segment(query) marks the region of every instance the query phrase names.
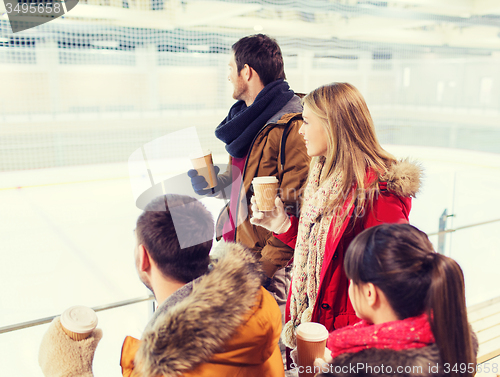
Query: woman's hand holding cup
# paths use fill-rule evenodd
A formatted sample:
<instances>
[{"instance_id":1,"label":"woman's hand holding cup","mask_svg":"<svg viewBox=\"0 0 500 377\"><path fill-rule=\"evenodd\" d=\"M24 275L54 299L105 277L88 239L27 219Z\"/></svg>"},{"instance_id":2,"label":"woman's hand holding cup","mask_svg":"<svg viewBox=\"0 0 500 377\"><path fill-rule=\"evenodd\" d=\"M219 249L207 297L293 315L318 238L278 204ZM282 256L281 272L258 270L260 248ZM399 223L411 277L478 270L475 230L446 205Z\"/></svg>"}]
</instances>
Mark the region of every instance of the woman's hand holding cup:
<instances>
[{"instance_id":1,"label":"woman's hand holding cup","mask_svg":"<svg viewBox=\"0 0 500 377\"><path fill-rule=\"evenodd\" d=\"M278 196L275 199L275 209L271 211L259 211L256 200L255 196L251 196L251 206L252 216L250 219L250 223L254 225L260 226L264 228L277 234L285 233L289 229L291 222L289 218L284 209L284 204Z\"/></svg>"},{"instance_id":2,"label":"woman's hand holding cup","mask_svg":"<svg viewBox=\"0 0 500 377\"><path fill-rule=\"evenodd\" d=\"M333 360L331 356L331 351L327 348L325 348L325 351L323 357L319 357L314 360L314 367L318 367L316 368L322 369L328 366Z\"/></svg>"}]
</instances>

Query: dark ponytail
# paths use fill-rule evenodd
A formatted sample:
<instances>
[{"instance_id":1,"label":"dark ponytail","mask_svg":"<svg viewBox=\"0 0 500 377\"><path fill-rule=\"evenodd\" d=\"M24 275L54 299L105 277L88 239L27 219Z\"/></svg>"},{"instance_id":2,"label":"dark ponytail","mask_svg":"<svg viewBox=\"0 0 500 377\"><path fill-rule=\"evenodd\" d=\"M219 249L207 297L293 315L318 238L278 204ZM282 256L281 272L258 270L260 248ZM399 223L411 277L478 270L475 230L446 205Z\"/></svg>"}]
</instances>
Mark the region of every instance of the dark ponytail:
<instances>
[{"instance_id":1,"label":"dark ponytail","mask_svg":"<svg viewBox=\"0 0 500 377\"><path fill-rule=\"evenodd\" d=\"M355 284L372 283L383 291L389 303L399 319L403 319L420 315L424 312L428 313L432 331L439 349L442 363L448 363L451 377L472 377L474 373L469 373L469 365L475 371L476 356L472 342L472 335L468 322L465 301L465 294L463 273L458 264L452 259L436 253L426 234L408 224L383 224L365 230L352 241L345 255L344 266L347 277Z\"/></svg>"},{"instance_id":2,"label":"dark ponytail","mask_svg":"<svg viewBox=\"0 0 500 377\"><path fill-rule=\"evenodd\" d=\"M470 327L468 322L465 298L464 280L463 273L459 265L452 259L434 252L434 256L431 284L428 291L427 304L432 331L440 351L442 362L448 364L451 376L463 376L471 377L476 373L468 373L469 365L473 365L473 370L476 370L476 357L472 341Z\"/></svg>"}]
</instances>

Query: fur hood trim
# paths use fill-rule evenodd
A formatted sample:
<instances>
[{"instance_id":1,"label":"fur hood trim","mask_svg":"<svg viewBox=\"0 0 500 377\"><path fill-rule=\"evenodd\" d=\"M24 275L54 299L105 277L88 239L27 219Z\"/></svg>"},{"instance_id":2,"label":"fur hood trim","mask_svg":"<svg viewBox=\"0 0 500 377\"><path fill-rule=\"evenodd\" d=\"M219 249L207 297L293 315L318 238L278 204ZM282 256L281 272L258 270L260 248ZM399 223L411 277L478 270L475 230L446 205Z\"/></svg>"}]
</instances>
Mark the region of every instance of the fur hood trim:
<instances>
[{"instance_id":1,"label":"fur hood trim","mask_svg":"<svg viewBox=\"0 0 500 377\"><path fill-rule=\"evenodd\" d=\"M323 372L329 371L318 375L319 376L353 377L355 376L378 377L387 377L402 376L413 377L444 376L439 350L436 344L420 348L403 350L398 351L390 349L379 349L373 348L354 353L349 353L343 354L334 359L328 367L323 368ZM398 372L397 367L403 367L403 371Z\"/></svg>"},{"instance_id":2,"label":"fur hood trim","mask_svg":"<svg viewBox=\"0 0 500 377\"><path fill-rule=\"evenodd\" d=\"M407 159L400 160L393 164L385 174L380 179L381 182L387 182L387 188L398 196L409 197L415 197L420 188L423 174L423 170L419 163L411 161L407 157Z\"/></svg>"},{"instance_id":3,"label":"fur hood trim","mask_svg":"<svg viewBox=\"0 0 500 377\"><path fill-rule=\"evenodd\" d=\"M329 364L325 364L318 377L328 377L332 376L339 377L393 377L397 376L414 377L441 377L450 376L444 372L444 367L437 344L435 343L425 347L402 350L382 349L371 348L355 353L345 353L338 356ZM477 336L470 327L471 333L471 338L474 355L477 356L478 346L478 341ZM397 367L402 367L405 369L398 372Z\"/></svg>"},{"instance_id":4,"label":"fur hood trim","mask_svg":"<svg viewBox=\"0 0 500 377\"><path fill-rule=\"evenodd\" d=\"M177 304L158 316L153 325L148 327L144 333L141 344L135 359L136 364L144 376L178 376L210 360L213 355L221 350L224 345L233 335L238 327L243 324L254 304L261 285L261 268L253 253L249 251L240 244L224 244L221 260L216 261L213 269L194 284L191 294Z\"/></svg>"}]
</instances>

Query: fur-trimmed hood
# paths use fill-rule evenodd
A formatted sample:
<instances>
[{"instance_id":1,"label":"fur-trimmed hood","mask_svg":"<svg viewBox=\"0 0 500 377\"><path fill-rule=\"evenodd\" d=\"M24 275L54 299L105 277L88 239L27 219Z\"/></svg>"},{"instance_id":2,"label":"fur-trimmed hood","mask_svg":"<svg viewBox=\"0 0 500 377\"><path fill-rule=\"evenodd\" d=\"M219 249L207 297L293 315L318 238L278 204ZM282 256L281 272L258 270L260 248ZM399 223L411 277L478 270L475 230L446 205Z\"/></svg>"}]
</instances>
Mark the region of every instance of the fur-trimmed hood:
<instances>
[{"instance_id":1,"label":"fur-trimmed hood","mask_svg":"<svg viewBox=\"0 0 500 377\"><path fill-rule=\"evenodd\" d=\"M436 343L427 346L419 348L400 350L371 348L354 353L345 353L338 356L332 360L330 364L325 364L321 370L317 377L392 377L396 376L415 377L443 377L448 375L444 370L444 365L441 358L439 349ZM475 357L477 354L479 345L477 336L470 326L472 347Z\"/></svg>"},{"instance_id":2,"label":"fur-trimmed hood","mask_svg":"<svg viewBox=\"0 0 500 377\"><path fill-rule=\"evenodd\" d=\"M277 310L278 329L272 329L276 325L268 316L264 319L255 313L259 311L259 297L263 296L261 289L262 272L254 254L238 244L227 244L223 245L221 257L208 274L194 281L192 288L183 298L166 309L161 306L143 334L141 345L136 355L136 366L142 371L144 376L177 376L189 372L212 359L215 355L222 364L254 365L264 363L275 350L281 326L281 318L277 304L271 308ZM277 332L275 345L271 345L268 337L273 331ZM248 324L254 317L259 317L259 324L255 328ZM245 323L242 329L251 328L242 331L240 326Z\"/></svg>"},{"instance_id":3,"label":"fur-trimmed hood","mask_svg":"<svg viewBox=\"0 0 500 377\"><path fill-rule=\"evenodd\" d=\"M408 159L403 159L395 162L384 175L379 178L380 182L387 182L387 189L399 196L408 197L415 197L419 190L421 185L421 181L423 174L423 168L417 163Z\"/></svg>"},{"instance_id":4,"label":"fur-trimmed hood","mask_svg":"<svg viewBox=\"0 0 500 377\"><path fill-rule=\"evenodd\" d=\"M322 373L318 375L324 377L328 376L347 377L383 377L404 376L411 377L444 376L443 366L440 360L439 350L436 344L420 348L403 350L398 351L390 349L377 349L373 348L354 353L346 353L338 356L330 364L322 366Z\"/></svg>"}]
</instances>

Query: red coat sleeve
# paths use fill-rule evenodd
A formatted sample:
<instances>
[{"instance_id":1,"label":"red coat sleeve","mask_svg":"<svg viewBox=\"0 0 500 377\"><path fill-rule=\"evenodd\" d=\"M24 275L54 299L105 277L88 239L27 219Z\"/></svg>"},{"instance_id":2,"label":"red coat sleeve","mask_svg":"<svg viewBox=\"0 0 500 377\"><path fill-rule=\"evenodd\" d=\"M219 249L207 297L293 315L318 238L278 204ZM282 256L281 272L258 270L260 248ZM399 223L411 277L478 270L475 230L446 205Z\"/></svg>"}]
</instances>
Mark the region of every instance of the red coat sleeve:
<instances>
[{"instance_id":1,"label":"red coat sleeve","mask_svg":"<svg viewBox=\"0 0 500 377\"><path fill-rule=\"evenodd\" d=\"M290 228L285 233L279 234L274 234L275 237L290 247L294 249L296 244L298 229L298 218L292 215L291 217L290 215L291 224Z\"/></svg>"}]
</instances>

